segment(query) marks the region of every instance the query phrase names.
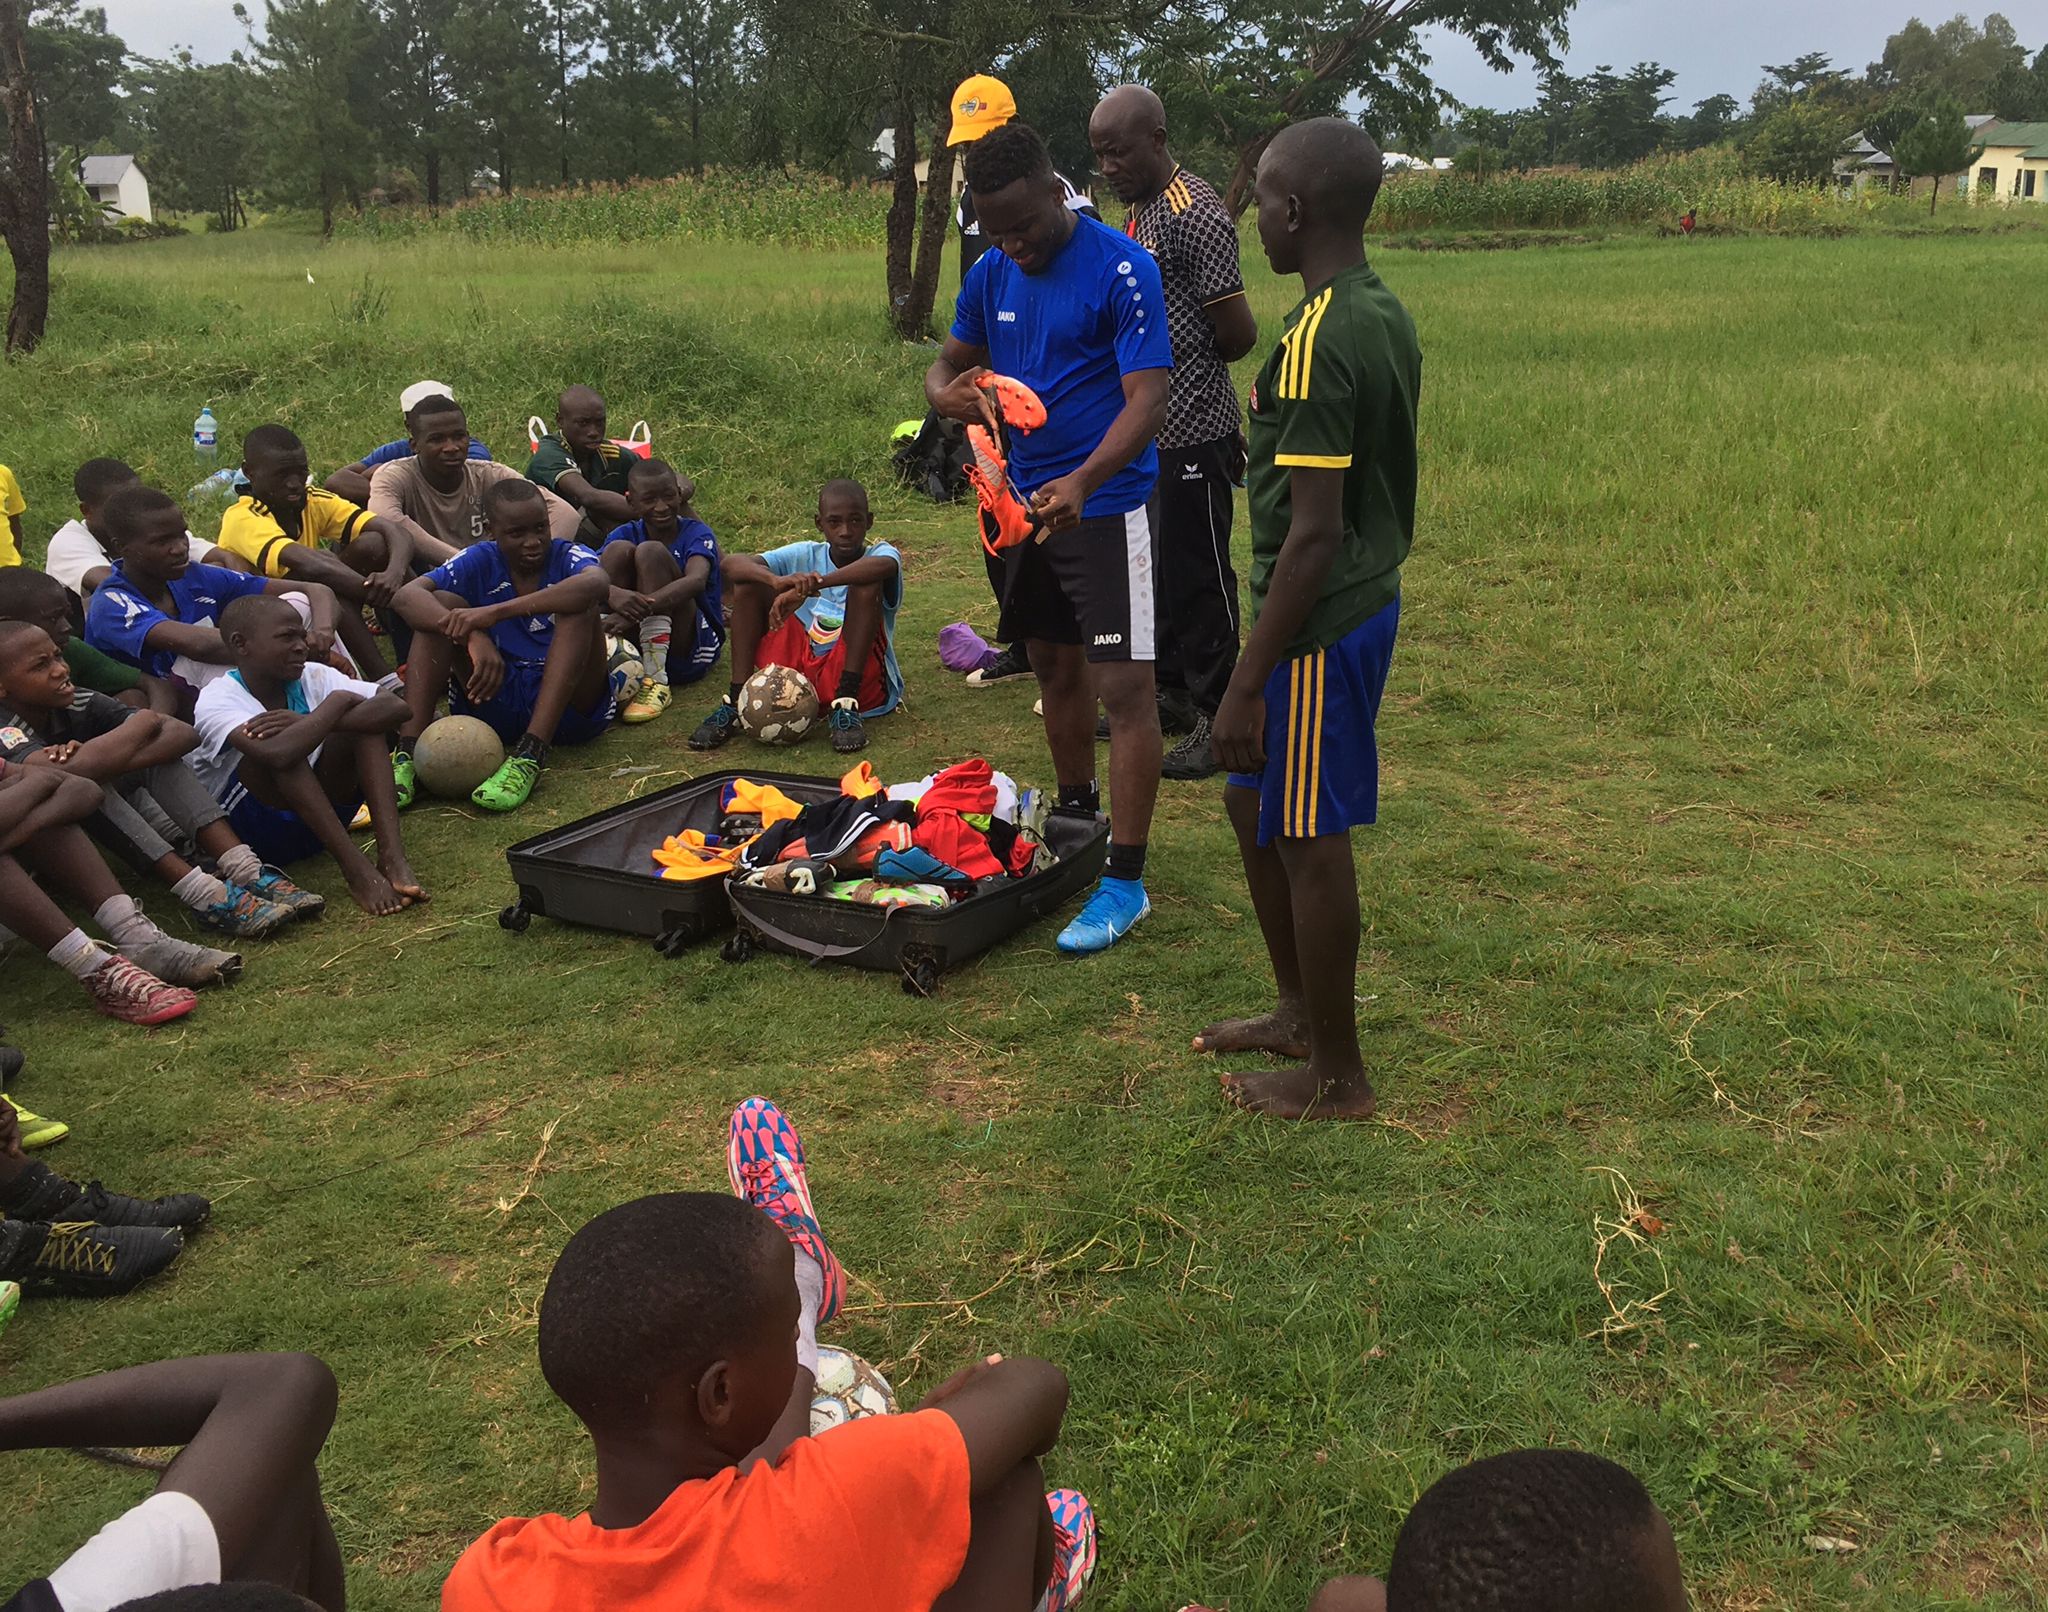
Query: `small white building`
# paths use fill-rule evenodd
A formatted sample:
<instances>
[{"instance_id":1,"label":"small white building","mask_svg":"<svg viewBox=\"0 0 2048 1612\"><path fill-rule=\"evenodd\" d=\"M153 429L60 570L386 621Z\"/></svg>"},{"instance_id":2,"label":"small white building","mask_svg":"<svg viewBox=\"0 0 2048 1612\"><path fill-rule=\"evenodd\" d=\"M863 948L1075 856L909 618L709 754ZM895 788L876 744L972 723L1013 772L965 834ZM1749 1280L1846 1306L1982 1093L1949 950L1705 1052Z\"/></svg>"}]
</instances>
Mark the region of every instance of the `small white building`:
<instances>
[{"instance_id":1,"label":"small white building","mask_svg":"<svg viewBox=\"0 0 2048 1612\"><path fill-rule=\"evenodd\" d=\"M136 218L146 222L153 218L147 181L132 155L90 155L80 161L80 181L110 222L125 218Z\"/></svg>"}]
</instances>

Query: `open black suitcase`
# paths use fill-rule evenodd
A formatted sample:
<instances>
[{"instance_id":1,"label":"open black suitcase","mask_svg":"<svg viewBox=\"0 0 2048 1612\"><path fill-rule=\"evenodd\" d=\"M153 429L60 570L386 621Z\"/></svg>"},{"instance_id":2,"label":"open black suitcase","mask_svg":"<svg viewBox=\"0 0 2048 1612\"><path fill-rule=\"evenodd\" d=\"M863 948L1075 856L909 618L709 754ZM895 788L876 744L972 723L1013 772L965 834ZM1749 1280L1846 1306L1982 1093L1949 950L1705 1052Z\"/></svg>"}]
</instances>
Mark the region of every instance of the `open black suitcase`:
<instances>
[{"instance_id":1,"label":"open black suitcase","mask_svg":"<svg viewBox=\"0 0 2048 1612\"><path fill-rule=\"evenodd\" d=\"M518 842L505 852L519 898L498 915L501 926L522 933L536 914L570 923L641 936L667 956L732 925L724 878L673 881L662 879L650 853L669 836L691 828L710 834L718 830L724 786L738 778L775 786L803 805L837 796L838 780L751 770L725 770L663 789Z\"/></svg>"},{"instance_id":2,"label":"open black suitcase","mask_svg":"<svg viewBox=\"0 0 2048 1612\"><path fill-rule=\"evenodd\" d=\"M1044 840L1060 860L1040 872L989 887L948 908L876 907L779 893L735 883L727 888L735 930L722 952L728 961L746 961L758 947L823 962L900 974L906 992L932 995L944 971L981 955L1022 928L1081 895L1099 876L1108 856L1109 821L1097 814L1053 811L1045 821Z\"/></svg>"},{"instance_id":3,"label":"open black suitcase","mask_svg":"<svg viewBox=\"0 0 2048 1612\"><path fill-rule=\"evenodd\" d=\"M519 896L498 915L503 928L522 933L536 914L564 922L644 937L669 956L739 923L724 952L728 961L745 961L758 948L866 969L901 973L906 991L930 995L944 970L968 961L1082 894L1099 877L1107 856L1109 825L1100 815L1054 811L1045 823L1044 838L1059 859L1051 868L995 886L947 909L877 908L735 886L720 877L676 882L661 878L650 853L662 840L685 829L716 832L725 785L738 778L774 786L803 804L837 797L838 779L744 769L708 774L596 813L515 844L505 854Z\"/></svg>"}]
</instances>

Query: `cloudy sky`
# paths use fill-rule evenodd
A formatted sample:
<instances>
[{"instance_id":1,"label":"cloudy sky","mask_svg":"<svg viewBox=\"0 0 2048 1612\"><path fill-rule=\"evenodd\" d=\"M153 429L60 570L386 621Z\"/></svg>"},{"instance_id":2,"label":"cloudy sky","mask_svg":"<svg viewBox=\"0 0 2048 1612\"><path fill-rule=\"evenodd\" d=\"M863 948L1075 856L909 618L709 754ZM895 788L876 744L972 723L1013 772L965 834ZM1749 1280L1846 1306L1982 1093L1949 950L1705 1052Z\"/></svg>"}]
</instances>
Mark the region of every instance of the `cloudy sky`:
<instances>
[{"instance_id":1,"label":"cloudy sky","mask_svg":"<svg viewBox=\"0 0 2048 1612\"><path fill-rule=\"evenodd\" d=\"M1885 37L1916 10L1913 0L1892 0L1876 6L1851 0L1581 0L1572 17L1567 67L1580 74L1606 63L1620 69L1651 59L1678 71L1671 110L1683 112L1703 98L1724 91L1745 99L1761 77L1761 63L1787 61L1812 49L1827 52L1842 67L1858 71L1880 54ZM191 46L202 59L218 59L243 42L228 0L103 0L111 29L139 54L164 55L179 46ZM1467 104L1506 108L1529 104L1536 93L1533 73L1496 74L1461 40L1449 36L1431 43L1438 81ZM2016 0L2001 7L2031 50L2048 41L2048 0ZM1931 0L1918 11L1930 21L1944 17L1954 0ZM249 8L260 16L261 0L253 0Z\"/></svg>"}]
</instances>

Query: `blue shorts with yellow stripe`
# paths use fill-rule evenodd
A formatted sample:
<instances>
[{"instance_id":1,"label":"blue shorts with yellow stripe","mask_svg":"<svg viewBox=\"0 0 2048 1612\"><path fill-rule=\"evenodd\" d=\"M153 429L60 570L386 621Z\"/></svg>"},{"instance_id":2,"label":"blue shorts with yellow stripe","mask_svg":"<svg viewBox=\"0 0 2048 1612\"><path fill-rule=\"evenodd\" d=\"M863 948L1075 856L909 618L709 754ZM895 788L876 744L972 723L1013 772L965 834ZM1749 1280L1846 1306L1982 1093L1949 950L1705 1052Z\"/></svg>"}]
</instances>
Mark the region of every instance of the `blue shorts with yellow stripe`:
<instances>
[{"instance_id":1,"label":"blue shorts with yellow stripe","mask_svg":"<svg viewBox=\"0 0 2048 1612\"><path fill-rule=\"evenodd\" d=\"M1376 821L1378 776L1375 724L1391 662L1399 618L1399 597L1330 647L1281 662L1266 684L1265 766L1259 774L1230 774L1229 785L1260 792L1258 843L1263 846L1278 838L1308 838L1339 833Z\"/></svg>"}]
</instances>

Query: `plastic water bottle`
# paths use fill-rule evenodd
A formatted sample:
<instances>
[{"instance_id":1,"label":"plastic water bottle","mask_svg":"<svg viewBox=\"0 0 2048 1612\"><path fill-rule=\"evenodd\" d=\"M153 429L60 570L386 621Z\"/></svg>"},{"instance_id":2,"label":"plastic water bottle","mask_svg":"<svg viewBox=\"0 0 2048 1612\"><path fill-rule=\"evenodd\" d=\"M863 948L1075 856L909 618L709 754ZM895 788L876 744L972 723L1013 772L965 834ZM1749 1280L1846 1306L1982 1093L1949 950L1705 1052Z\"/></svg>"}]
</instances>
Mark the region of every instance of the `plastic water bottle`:
<instances>
[{"instance_id":1,"label":"plastic water bottle","mask_svg":"<svg viewBox=\"0 0 2048 1612\"><path fill-rule=\"evenodd\" d=\"M209 466L217 459L218 445L218 423L208 403L203 408L193 423L193 443L195 455L203 467Z\"/></svg>"},{"instance_id":2,"label":"plastic water bottle","mask_svg":"<svg viewBox=\"0 0 2048 1612\"><path fill-rule=\"evenodd\" d=\"M230 497L240 477L240 467L230 466L216 470L189 489L187 495L188 502Z\"/></svg>"}]
</instances>

